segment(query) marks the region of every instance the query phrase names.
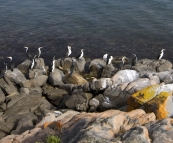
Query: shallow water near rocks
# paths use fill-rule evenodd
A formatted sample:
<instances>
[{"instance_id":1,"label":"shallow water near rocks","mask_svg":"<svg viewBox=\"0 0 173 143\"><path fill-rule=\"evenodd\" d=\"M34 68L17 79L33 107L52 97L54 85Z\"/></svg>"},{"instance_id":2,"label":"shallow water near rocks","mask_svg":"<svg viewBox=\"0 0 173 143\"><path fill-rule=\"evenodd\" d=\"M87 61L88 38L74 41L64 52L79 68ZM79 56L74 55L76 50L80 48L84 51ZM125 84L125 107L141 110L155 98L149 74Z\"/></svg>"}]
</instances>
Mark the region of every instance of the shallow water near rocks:
<instances>
[{"instance_id":1,"label":"shallow water near rocks","mask_svg":"<svg viewBox=\"0 0 173 143\"><path fill-rule=\"evenodd\" d=\"M28 1L24 0L10 1L1 0L0 5L0 64L0 68L4 67L3 63L9 61L5 58L8 56L12 56L17 65L26 59L24 46L28 46L31 54L35 55L39 46L43 46L41 58L42 56L48 65L51 64L54 55L58 58L64 57L68 45L72 45L72 56L76 56L80 53L80 49L84 48L85 57L94 58L101 58L104 53L108 53L109 55L118 56L124 55L130 58L134 52L138 57L138 59L145 58L155 59L162 48L166 48L164 58L173 61L172 53L173 39L173 1L169 0L147 0L143 1L139 0L130 0L132 1L124 0L108 0L110 1L102 0L90 0L86 1L82 0L68 0L64 1L60 0L45 1L47 0L36 1L32 0Z\"/></svg>"}]
</instances>

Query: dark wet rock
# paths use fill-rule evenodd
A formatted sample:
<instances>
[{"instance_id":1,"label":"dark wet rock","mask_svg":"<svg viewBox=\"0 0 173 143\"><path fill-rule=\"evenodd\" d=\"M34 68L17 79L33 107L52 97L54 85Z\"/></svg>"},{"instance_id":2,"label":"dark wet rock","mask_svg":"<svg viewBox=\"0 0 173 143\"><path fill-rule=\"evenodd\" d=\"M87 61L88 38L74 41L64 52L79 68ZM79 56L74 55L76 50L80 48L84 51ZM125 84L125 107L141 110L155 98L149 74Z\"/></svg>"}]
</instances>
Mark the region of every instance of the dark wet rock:
<instances>
[{"instance_id":1,"label":"dark wet rock","mask_svg":"<svg viewBox=\"0 0 173 143\"><path fill-rule=\"evenodd\" d=\"M0 106L5 100L5 95L1 89L0 90Z\"/></svg>"},{"instance_id":2,"label":"dark wet rock","mask_svg":"<svg viewBox=\"0 0 173 143\"><path fill-rule=\"evenodd\" d=\"M26 60L17 66L17 67L21 72L25 74L29 72L30 66L32 62L33 61L26 59L28 60Z\"/></svg>"},{"instance_id":3,"label":"dark wet rock","mask_svg":"<svg viewBox=\"0 0 173 143\"><path fill-rule=\"evenodd\" d=\"M106 64L105 61L104 61L101 59L95 59L91 61L89 66L90 72L89 74L94 77L99 78L101 76L103 69L104 68Z\"/></svg>"},{"instance_id":4,"label":"dark wet rock","mask_svg":"<svg viewBox=\"0 0 173 143\"><path fill-rule=\"evenodd\" d=\"M117 70L117 68L115 68L111 63L110 65L106 65L103 70L101 76L101 78L111 78L114 74L115 76L115 74Z\"/></svg>"},{"instance_id":5,"label":"dark wet rock","mask_svg":"<svg viewBox=\"0 0 173 143\"><path fill-rule=\"evenodd\" d=\"M68 92L62 89L50 87L46 87L48 88L44 88L44 92L43 93L50 102L56 106L59 106L61 102L62 101L64 96L67 94L68 94Z\"/></svg>"},{"instance_id":6,"label":"dark wet rock","mask_svg":"<svg viewBox=\"0 0 173 143\"><path fill-rule=\"evenodd\" d=\"M61 70L57 69L54 69L54 71L50 73L49 79L48 79L51 84L51 85L55 86L59 85L64 84L63 82L64 74Z\"/></svg>"},{"instance_id":7,"label":"dark wet rock","mask_svg":"<svg viewBox=\"0 0 173 143\"><path fill-rule=\"evenodd\" d=\"M15 67L13 71L9 70L8 69L5 75L10 79L11 83L12 82L17 85L21 86L24 81L26 81L26 79L24 75L21 71L16 68Z\"/></svg>"},{"instance_id":8,"label":"dark wet rock","mask_svg":"<svg viewBox=\"0 0 173 143\"><path fill-rule=\"evenodd\" d=\"M16 88L10 80L6 77L2 78L0 80L0 87L4 94L9 95L17 95L18 93L17 89Z\"/></svg>"},{"instance_id":9,"label":"dark wet rock","mask_svg":"<svg viewBox=\"0 0 173 143\"><path fill-rule=\"evenodd\" d=\"M143 126L135 126L137 127L132 128L124 133L121 138L121 139L123 143L150 143L151 141L148 135L149 135L148 132L147 128Z\"/></svg>"},{"instance_id":10,"label":"dark wet rock","mask_svg":"<svg viewBox=\"0 0 173 143\"><path fill-rule=\"evenodd\" d=\"M33 128L34 128L34 126L36 123L38 119L37 118L34 114L30 113L26 114L20 118L17 124L17 128L16 126L15 130L12 131L11 134L20 134L27 130L29 130Z\"/></svg>"},{"instance_id":11,"label":"dark wet rock","mask_svg":"<svg viewBox=\"0 0 173 143\"><path fill-rule=\"evenodd\" d=\"M44 75L40 75L42 76L38 76L32 79L24 81L22 84L23 87L27 87L28 88L41 86L45 84L47 82L48 76Z\"/></svg>"}]
</instances>

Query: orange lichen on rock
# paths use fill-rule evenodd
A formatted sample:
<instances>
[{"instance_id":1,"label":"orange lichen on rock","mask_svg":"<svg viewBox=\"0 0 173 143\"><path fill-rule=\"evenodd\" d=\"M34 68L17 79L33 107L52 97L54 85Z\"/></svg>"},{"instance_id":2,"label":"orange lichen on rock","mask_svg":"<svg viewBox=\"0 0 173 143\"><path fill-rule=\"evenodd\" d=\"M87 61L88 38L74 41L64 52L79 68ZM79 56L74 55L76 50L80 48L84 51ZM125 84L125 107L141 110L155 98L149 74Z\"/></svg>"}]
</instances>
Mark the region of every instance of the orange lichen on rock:
<instances>
[{"instance_id":1,"label":"orange lichen on rock","mask_svg":"<svg viewBox=\"0 0 173 143\"><path fill-rule=\"evenodd\" d=\"M152 99L157 95L157 90L159 86L160 85L152 85L154 86L150 86L143 89L133 94L128 100L128 105L133 106L131 107L137 108L141 106Z\"/></svg>"},{"instance_id":2,"label":"orange lichen on rock","mask_svg":"<svg viewBox=\"0 0 173 143\"><path fill-rule=\"evenodd\" d=\"M170 116L169 112L169 108L166 107L172 106L168 104L171 103L172 105L172 93L170 92L162 92L159 94L154 98L145 104L144 107L146 112L154 112L157 118L157 119L161 119L166 118Z\"/></svg>"}]
</instances>

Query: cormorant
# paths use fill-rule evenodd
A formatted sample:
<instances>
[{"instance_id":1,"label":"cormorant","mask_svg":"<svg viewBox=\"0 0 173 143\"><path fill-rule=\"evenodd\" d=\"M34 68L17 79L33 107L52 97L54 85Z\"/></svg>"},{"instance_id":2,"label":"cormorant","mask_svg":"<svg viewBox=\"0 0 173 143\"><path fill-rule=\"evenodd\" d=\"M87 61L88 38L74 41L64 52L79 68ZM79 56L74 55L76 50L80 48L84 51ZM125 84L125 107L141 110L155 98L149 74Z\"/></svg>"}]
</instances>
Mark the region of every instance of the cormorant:
<instances>
[{"instance_id":1,"label":"cormorant","mask_svg":"<svg viewBox=\"0 0 173 143\"><path fill-rule=\"evenodd\" d=\"M80 59L84 56L84 54L83 50L85 49L81 49L81 54L80 54L75 58Z\"/></svg>"},{"instance_id":2,"label":"cormorant","mask_svg":"<svg viewBox=\"0 0 173 143\"><path fill-rule=\"evenodd\" d=\"M23 47L26 48L26 54L28 59L31 60L32 60L32 57L30 53L29 55L28 48L29 47Z\"/></svg>"},{"instance_id":3,"label":"cormorant","mask_svg":"<svg viewBox=\"0 0 173 143\"><path fill-rule=\"evenodd\" d=\"M160 60L163 56L164 54L164 50L166 49L162 49L160 54L158 55L157 60Z\"/></svg>"},{"instance_id":4,"label":"cormorant","mask_svg":"<svg viewBox=\"0 0 173 143\"><path fill-rule=\"evenodd\" d=\"M13 57L6 57L10 59L10 67L11 71L13 71L15 64L15 63L12 58Z\"/></svg>"},{"instance_id":5,"label":"cormorant","mask_svg":"<svg viewBox=\"0 0 173 143\"><path fill-rule=\"evenodd\" d=\"M32 59L31 67L31 71L33 69L36 61L34 60L38 58L38 56L36 54Z\"/></svg>"},{"instance_id":6,"label":"cormorant","mask_svg":"<svg viewBox=\"0 0 173 143\"><path fill-rule=\"evenodd\" d=\"M126 56L122 57L122 66L124 66L126 57L124 57Z\"/></svg>"},{"instance_id":7,"label":"cormorant","mask_svg":"<svg viewBox=\"0 0 173 143\"><path fill-rule=\"evenodd\" d=\"M109 61L108 59L107 65L110 65L113 59L113 56L110 56Z\"/></svg>"},{"instance_id":8,"label":"cormorant","mask_svg":"<svg viewBox=\"0 0 173 143\"><path fill-rule=\"evenodd\" d=\"M132 63L131 64L131 68L136 65L137 62L137 58L136 54L133 54Z\"/></svg>"},{"instance_id":9,"label":"cormorant","mask_svg":"<svg viewBox=\"0 0 173 143\"><path fill-rule=\"evenodd\" d=\"M39 58L41 54L41 48L42 48L44 47L39 47L38 50L38 56L37 54L38 58Z\"/></svg>"},{"instance_id":10,"label":"cormorant","mask_svg":"<svg viewBox=\"0 0 173 143\"><path fill-rule=\"evenodd\" d=\"M54 71L55 67L55 56L53 57L52 66L52 73Z\"/></svg>"},{"instance_id":11,"label":"cormorant","mask_svg":"<svg viewBox=\"0 0 173 143\"><path fill-rule=\"evenodd\" d=\"M108 55L107 53L103 55L103 59L107 64L107 59Z\"/></svg>"},{"instance_id":12,"label":"cormorant","mask_svg":"<svg viewBox=\"0 0 173 143\"><path fill-rule=\"evenodd\" d=\"M68 50L65 57L66 57L66 58L70 56L72 52L71 50L71 46L68 46Z\"/></svg>"}]
</instances>

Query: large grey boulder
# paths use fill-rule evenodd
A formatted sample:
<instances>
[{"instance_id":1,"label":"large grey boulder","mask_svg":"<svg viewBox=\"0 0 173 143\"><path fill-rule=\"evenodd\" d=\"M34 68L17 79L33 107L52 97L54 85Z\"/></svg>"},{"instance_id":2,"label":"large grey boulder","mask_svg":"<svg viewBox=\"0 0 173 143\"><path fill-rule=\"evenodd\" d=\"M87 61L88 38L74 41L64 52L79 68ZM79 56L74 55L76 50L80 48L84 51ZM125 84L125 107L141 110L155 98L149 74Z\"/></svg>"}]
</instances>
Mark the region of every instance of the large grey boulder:
<instances>
[{"instance_id":1,"label":"large grey boulder","mask_svg":"<svg viewBox=\"0 0 173 143\"><path fill-rule=\"evenodd\" d=\"M17 67L21 72L25 74L28 73L29 70L32 62L31 60L26 59L26 60L17 66Z\"/></svg>"},{"instance_id":2,"label":"large grey boulder","mask_svg":"<svg viewBox=\"0 0 173 143\"><path fill-rule=\"evenodd\" d=\"M0 87L4 94L9 95L17 95L18 93L17 89L16 88L10 80L5 76L3 77L5 78L1 78L0 81Z\"/></svg>"},{"instance_id":3,"label":"large grey boulder","mask_svg":"<svg viewBox=\"0 0 173 143\"><path fill-rule=\"evenodd\" d=\"M127 70L129 69L125 70L122 70L116 73L112 78L112 80L115 86L116 85L121 84L127 82L132 82L138 79L139 77L139 73L138 75L137 71L133 70Z\"/></svg>"},{"instance_id":4,"label":"large grey boulder","mask_svg":"<svg viewBox=\"0 0 173 143\"><path fill-rule=\"evenodd\" d=\"M60 70L55 68L53 72L51 72L48 79L51 84L51 85L55 86L60 85L65 83L63 83L64 73Z\"/></svg>"},{"instance_id":5,"label":"large grey boulder","mask_svg":"<svg viewBox=\"0 0 173 143\"><path fill-rule=\"evenodd\" d=\"M22 86L22 83L26 81L26 79L24 75L19 69L15 68L14 69L13 71L9 70L7 70L7 73L6 71L5 76L9 78L11 82L12 82L17 85Z\"/></svg>"}]
</instances>

